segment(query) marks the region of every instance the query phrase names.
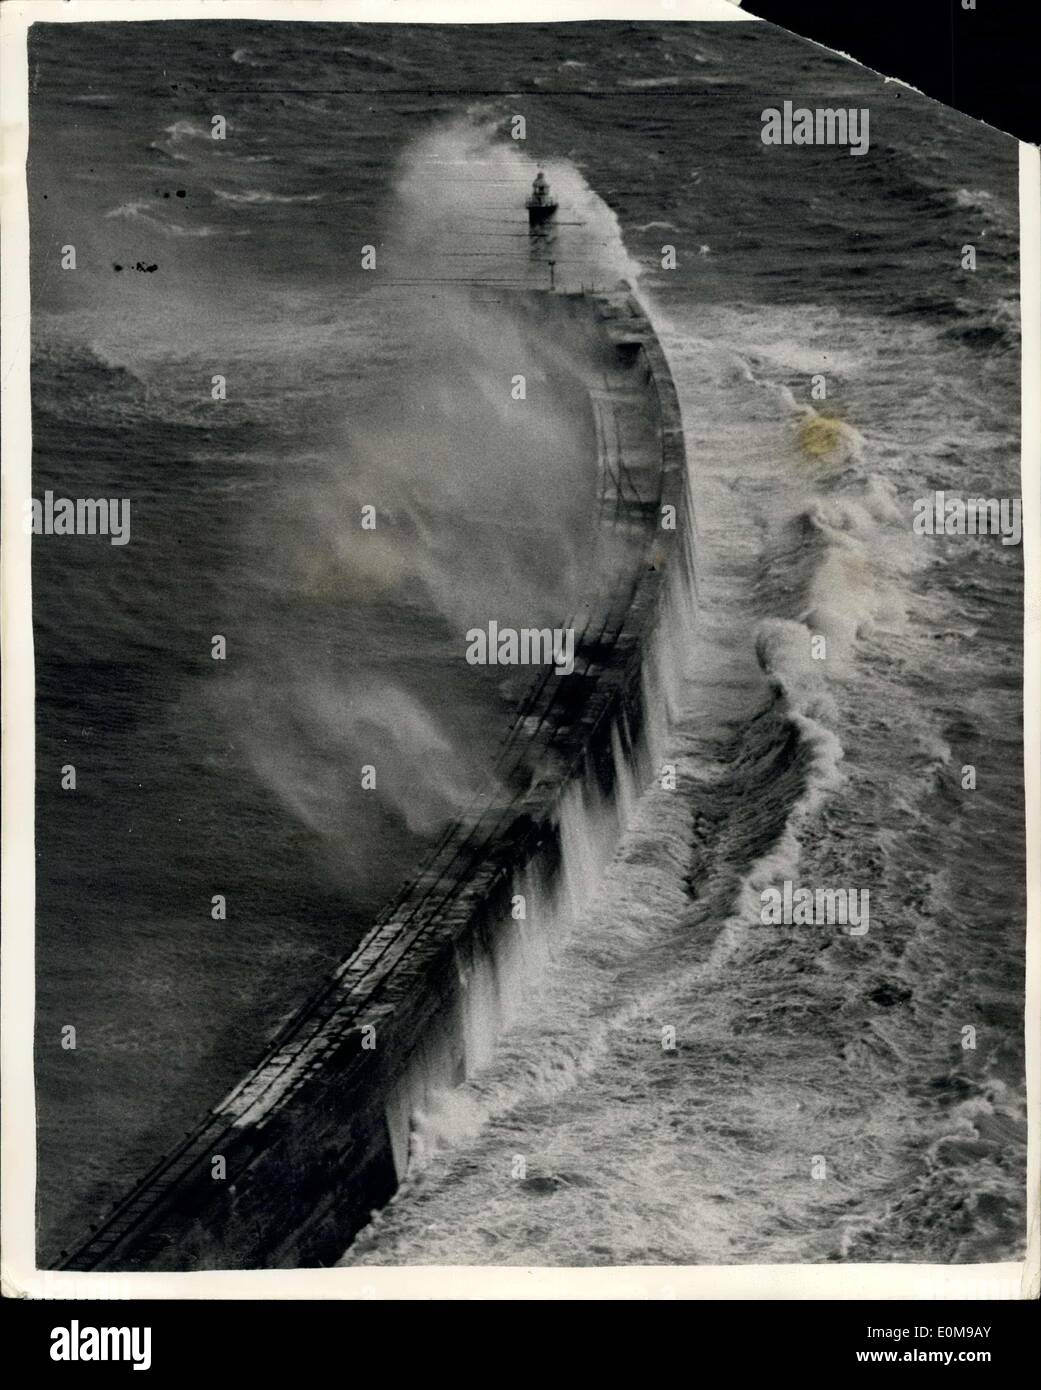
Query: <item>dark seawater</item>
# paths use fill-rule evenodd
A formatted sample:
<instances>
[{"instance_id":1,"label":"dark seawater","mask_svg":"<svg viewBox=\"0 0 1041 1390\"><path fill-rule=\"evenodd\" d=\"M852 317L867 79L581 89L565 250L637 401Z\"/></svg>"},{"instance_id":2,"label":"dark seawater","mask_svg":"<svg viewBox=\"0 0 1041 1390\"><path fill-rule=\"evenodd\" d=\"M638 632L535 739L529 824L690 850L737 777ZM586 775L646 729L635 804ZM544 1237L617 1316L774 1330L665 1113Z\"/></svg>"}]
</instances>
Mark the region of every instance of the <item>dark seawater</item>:
<instances>
[{"instance_id":1,"label":"dark seawater","mask_svg":"<svg viewBox=\"0 0 1041 1390\"><path fill-rule=\"evenodd\" d=\"M673 733L680 791L646 790L596 903L562 946L529 1019L506 1038L494 1063L425 1120L424 1163L349 1258L424 1263L614 1263L1013 1258L1021 1244L1025 1148L1022 1031L1021 551L990 538L934 541L910 535L911 501L934 487L971 495L1017 495L1019 391L1016 149L1013 141L765 25L589 25L456 28L214 23L35 27L31 32L34 492L132 498L131 544L56 538L36 545L39 1207L43 1258L63 1247L228 1088L483 779L514 694L491 679L460 679L456 634L493 599L515 614L558 613L582 594L587 439L562 402L548 402L540 438L507 439L489 384L509 375L513 340L493 303L470 310L430 293L433 278L539 283L514 213L533 161L544 162L584 229L561 233L559 274L579 282L635 274L667 350L682 400L699 530L700 625L675 637L688 677ZM783 879L871 887L873 921L866 937L756 927L759 885ZM871 107L871 152L762 146L760 111L783 102ZM353 520L370 487L384 487L408 542L358 553ZM375 802L362 800L357 773L374 743L389 774ZM830 636L826 677L803 660L806 626ZM383 283L360 269L361 245L377 246ZM55 769L76 763L77 793L61 793ZM825 372L829 399L813 409L808 379ZM77 272L60 272L57 247L76 244ZM213 633L229 636L229 662L210 661ZM211 894L228 894L228 922L210 920ZM678 1028L679 1053L661 1053L661 1025ZM528 119L522 152L508 136L515 112ZM806 1178L812 1156L828 1157L829 1181ZM209 139L211 114L227 116L229 139ZM960 270L963 243L977 245L979 270ZM80 1032L75 1054L57 1042L67 1022ZM960 767L972 762L979 789L960 791ZM209 399L213 374L227 377L228 400ZM678 269L660 269L662 244L677 246Z\"/></svg>"}]
</instances>

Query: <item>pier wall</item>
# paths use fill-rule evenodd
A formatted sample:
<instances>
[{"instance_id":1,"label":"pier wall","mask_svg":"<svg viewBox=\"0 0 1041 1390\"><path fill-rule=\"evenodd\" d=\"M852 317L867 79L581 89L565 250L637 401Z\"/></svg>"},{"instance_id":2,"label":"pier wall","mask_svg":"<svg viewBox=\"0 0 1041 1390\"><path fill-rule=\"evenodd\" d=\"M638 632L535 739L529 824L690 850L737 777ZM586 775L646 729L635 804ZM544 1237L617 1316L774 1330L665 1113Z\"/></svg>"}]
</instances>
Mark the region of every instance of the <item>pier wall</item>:
<instances>
[{"instance_id":1,"label":"pier wall","mask_svg":"<svg viewBox=\"0 0 1041 1390\"><path fill-rule=\"evenodd\" d=\"M635 798L658 772L677 690L679 651L695 608L694 529L679 408L665 356L636 298L623 289L608 295L555 296L553 313L594 317L604 365L601 400L610 407L597 426L602 524L625 530L640 558L577 639L574 674L538 676L516 716L504 749L501 774L513 800L498 796L449 828L424 870L381 915L371 931L276 1038L263 1059L94 1231L63 1267L108 1270L291 1267L333 1265L374 1211L389 1201L407 1168L415 1134L413 1117L490 1060L497 1037L522 1010L525 993L588 903L623 830ZM675 530L661 525L666 507L675 508Z\"/></svg>"}]
</instances>

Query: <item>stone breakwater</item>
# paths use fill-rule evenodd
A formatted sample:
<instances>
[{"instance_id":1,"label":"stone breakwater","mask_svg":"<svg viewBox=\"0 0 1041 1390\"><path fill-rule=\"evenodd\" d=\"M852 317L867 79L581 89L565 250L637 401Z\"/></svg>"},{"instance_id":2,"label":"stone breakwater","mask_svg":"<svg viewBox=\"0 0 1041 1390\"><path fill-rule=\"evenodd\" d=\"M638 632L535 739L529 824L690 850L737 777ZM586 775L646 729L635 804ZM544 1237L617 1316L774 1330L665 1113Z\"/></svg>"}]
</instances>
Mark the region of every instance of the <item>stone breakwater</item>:
<instances>
[{"instance_id":1,"label":"stone breakwater","mask_svg":"<svg viewBox=\"0 0 1041 1390\"><path fill-rule=\"evenodd\" d=\"M510 305L524 321L544 332L578 335L586 345L582 382L597 441L599 529L623 545L611 552L626 557L597 607L577 624L573 670L539 669L517 711L496 767L496 791L449 827L422 871L381 914L365 938L278 1034L257 1066L122 1200L62 1266L87 1270L174 1270L331 1265L373 1213L390 1199L409 1164L415 1114L487 1062L553 946L591 896L622 832L635 794L658 770L678 678L677 643L696 610L694 528L679 407L669 368L649 320L627 285L605 294L517 294Z\"/></svg>"}]
</instances>

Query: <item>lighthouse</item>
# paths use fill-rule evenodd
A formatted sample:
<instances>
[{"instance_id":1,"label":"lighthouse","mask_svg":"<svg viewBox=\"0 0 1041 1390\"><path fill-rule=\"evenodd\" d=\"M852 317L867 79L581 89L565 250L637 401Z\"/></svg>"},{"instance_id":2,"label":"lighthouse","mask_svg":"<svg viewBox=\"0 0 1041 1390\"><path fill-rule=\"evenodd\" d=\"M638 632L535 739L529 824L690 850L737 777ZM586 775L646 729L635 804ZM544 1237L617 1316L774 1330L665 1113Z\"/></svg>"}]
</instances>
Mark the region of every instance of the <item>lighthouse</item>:
<instances>
[{"instance_id":1,"label":"lighthouse","mask_svg":"<svg viewBox=\"0 0 1041 1390\"><path fill-rule=\"evenodd\" d=\"M531 195L526 199L529 221L529 229L541 226L550 220L557 209L557 203L553 198L545 175L539 170L533 183Z\"/></svg>"}]
</instances>

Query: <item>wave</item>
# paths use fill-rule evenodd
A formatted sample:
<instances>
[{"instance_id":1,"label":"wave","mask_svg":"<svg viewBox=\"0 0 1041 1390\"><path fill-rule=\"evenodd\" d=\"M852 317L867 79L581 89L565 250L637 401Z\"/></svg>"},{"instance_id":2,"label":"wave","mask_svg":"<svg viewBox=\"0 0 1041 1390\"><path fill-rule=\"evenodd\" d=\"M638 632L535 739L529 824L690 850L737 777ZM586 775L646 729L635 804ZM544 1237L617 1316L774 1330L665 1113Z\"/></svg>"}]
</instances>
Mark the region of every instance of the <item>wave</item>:
<instances>
[{"instance_id":1,"label":"wave","mask_svg":"<svg viewBox=\"0 0 1041 1390\"><path fill-rule=\"evenodd\" d=\"M136 224L141 224L170 236L192 238L206 238L229 234L221 228L206 224L188 225L172 221L168 218L158 215L152 203L138 200L125 203L107 211L104 215L107 219L118 219Z\"/></svg>"},{"instance_id":2,"label":"wave","mask_svg":"<svg viewBox=\"0 0 1041 1390\"><path fill-rule=\"evenodd\" d=\"M667 640L684 662L657 748L679 779L672 793L645 776L627 787L627 832L586 905L542 954L542 978L525 993L498 1051L462 1088L430 1096L418 1111L412 1167L397 1197L346 1252L344 1263L634 1264L849 1259L989 1258L1015 1249L1021 1225L1013 1162L991 1145L990 1125L1004 1126L1010 1153L1022 1143L1018 1090L1008 1080L974 1077L969 1089L936 1068L936 1088L923 1094L919 1079L966 1008L950 979L949 958L968 958L951 937L950 910L960 891L927 866L934 825L958 834L968 806L949 786L965 756L953 744L975 726L939 720L912 653L931 612L918 594L931 561L913 544L898 476L880 471L880 443L849 420L800 403L790 388L790 350L741 352L662 321L652 308L688 413L688 455L698 523L698 608ZM865 940L759 925L762 886L796 880L872 884L872 926ZM835 1183L809 1182L810 1156L825 1151ZM931 1109L949 1085L957 1103L939 1125ZM661 1025L676 1026L676 1051L662 1052ZM824 659L813 657L813 636L826 638Z\"/></svg>"},{"instance_id":3,"label":"wave","mask_svg":"<svg viewBox=\"0 0 1041 1390\"><path fill-rule=\"evenodd\" d=\"M248 205L291 204L309 204L319 202L324 196L320 193L298 194L278 194L263 190L248 190L237 192L216 189L215 193L218 198L227 203Z\"/></svg>"},{"instance_id":4,"label":"wave","mask_svg":"<svg viewBox=\"0 0 1041 1390\"><path fill-rule=\"evenodd\" d=\"M619 85L625 88L634 89L654 89L677 86L682 79L678 76L665 76L661 77L635 78L622 78Z\"/></svg>"},{"instance_id":5,"label":"wave","mask_svg":"<svg viewBox=\"0 0 1041 1390\"><path fill-rule=\"evenodd\" d=\"M758 887L775 876L794 873L799 860L800 832L842 780L843 745L828 723L835 717L818 665L809 658L809 628L792 619L765 617L754 628L754 661L737 659L741 694L730 707L748 706L747 717L707 738L704 729L705 695L735 667L734 653L714 651L701 632L705 617L697 605L675 608L647 665L648 707L658 711L653 766L673 765L685 793L680 796L641 773L622 782L623 821L628 827L615 858L587 883L586 900L567 921L554 916L548 943L521 937L517 951L536 963L496 1057L462 1089L432 1089L413 1117L414 1134L408 1176L393 1203L354 1243L346 1262L411 1258L410 1246L397 1247L397 1230L410 1231L410 1203L452 1163L451 1154L492 1142L494 1134L524 1128L524 1117L572 1096L606 1066L626 1035L679 997L696 997L747 947L750 922L758 921ZM868 500L848 505L866 525L870 507L884 515L889 498L866 489ZM807 587L820 563L820 547L812 544ZM661 652L670 653L671 676L662 679ZM478 1258L470 1246L459 1257ZM588 837L578 829L576 847Z\"/></svg>"},{"instance_id":6,"label":"wave","mask_svg":"<svg viewBox=\"0 0 1041 1390\"><path fill-rule=\"evenodd\" d=\"M211 139L211 131L207 127L199 125L187 119L179 119L163 129L163 133L169 137L170 141L175 142L187 139Z\"/></svg>"},{"instance_id":7,"label":"wave","mask_svg":"<svg viewBox=\"0 0 1041 1390\"><path fill-rule=\"evenodd\" d=\"M993 194L983 190L971 190L964 188L959 188L951 196L954 203L958 208L971 209L988 213L994 208L995 204Z\"/></svg>"}]
</instances>

